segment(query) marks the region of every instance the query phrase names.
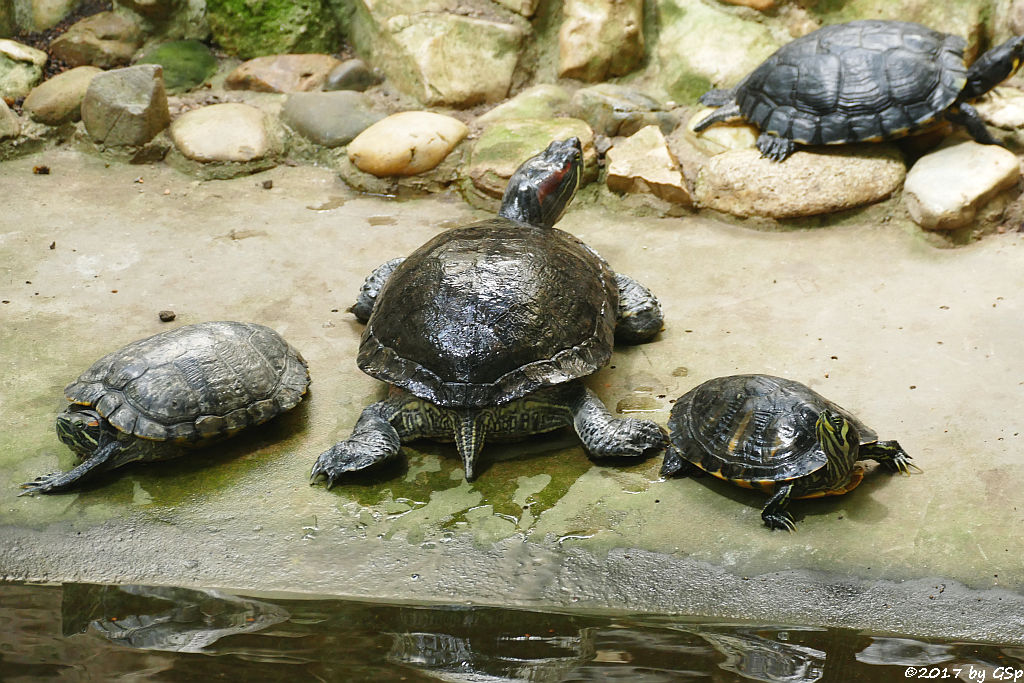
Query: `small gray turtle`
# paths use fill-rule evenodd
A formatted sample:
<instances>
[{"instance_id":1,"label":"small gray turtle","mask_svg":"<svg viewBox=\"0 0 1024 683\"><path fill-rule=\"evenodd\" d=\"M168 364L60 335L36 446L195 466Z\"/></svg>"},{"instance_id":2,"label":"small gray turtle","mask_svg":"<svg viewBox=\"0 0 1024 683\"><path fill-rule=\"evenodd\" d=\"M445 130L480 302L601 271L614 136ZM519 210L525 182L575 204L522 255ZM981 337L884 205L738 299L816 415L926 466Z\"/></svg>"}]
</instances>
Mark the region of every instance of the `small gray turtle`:
<instances>
[{"instance_id":1,"label":"small gray turtle","mask_svg":"<svg viewBox=\"0 0 1024 683\"><path fill-rule=\"evenodd\" d=\"M963 125L974 139L983 144L997 144L970 103L1015 73L1024 57L1024 36L1014 37L983 54L967 69L963 55L966 44L963 38L938 32L916 23L879 20L863 20L826 26L784 45L731 89L713 89L699 98L704 105L720 107L693 127L698 133L716 122L743 119L757 126L762 131L756 143L763 156L781 162L793 153L796 144L826 145L895 139L921 130L941 118Z\"/></svg>"},{"instance_id":2,"label":"small gray turtle","mask_svg":"<svg viewBox=\"0 0 1024 683\"><path fill-rule=\"evenodd\" d=\"M205 446L230 436L251 425L259 425L295 407L307 392L309 377L305 359L275 331L259 324L225 321L187 325L134 342L101 358L64 390L70 405L56 418L57 437L84 461L72 470L43 476L22 485L26 493L52 493L70 490L99 473L136 461L154 461L178 457L193 448Z\"/></svg>"},{"instance_id":3,"label":"small gray turtle","mask_svg":"<svg viewBox=\"0 0 1024 683\"><path fill-rule=\"evenodd\" d=\"M664 447L665 433L653 421L613 418L597 396L579 381L609 362L615 338L634 343L650 340L662 329L661 305L647 289L624 275L613 273L606 262L582 241L553 226L577 190L582 172L582 150L577 137L551 143L542 153L524 162L510 179L497 217L440 233L405 259L390 260L369 275L352 310L366 324L356 363L365 372L392 385L391 396L364 409L350 437L322 453L312 469L311 478L325 477L328 488L346 473L362 470L395 459L402 443L421 438L454 441L469 481L477 476L477 458L485 440L508 440L573 425L591 457L654 455Z\"/></svg>"},{"instance_id":4,"label":"small gray turtle","mask_svg":"<svg viewBox=\"0 0 1024 683\"><path fill-rule=\"evenodd\" d=\"M785 508L790 500L845 494L861 483L865 471L854 462L871 458L891 472L909 473L910 468L918 469L897 441L879 441L876 433L850 413L801 383L768 375L756 374L721 377L706 381L677 399L669 418L670 441L661 472L662 476L696 476L706 473L746 488L757 489L771 495L760 516L770 529L795 529L793 518Z\"/></svg>"}]
</instances>

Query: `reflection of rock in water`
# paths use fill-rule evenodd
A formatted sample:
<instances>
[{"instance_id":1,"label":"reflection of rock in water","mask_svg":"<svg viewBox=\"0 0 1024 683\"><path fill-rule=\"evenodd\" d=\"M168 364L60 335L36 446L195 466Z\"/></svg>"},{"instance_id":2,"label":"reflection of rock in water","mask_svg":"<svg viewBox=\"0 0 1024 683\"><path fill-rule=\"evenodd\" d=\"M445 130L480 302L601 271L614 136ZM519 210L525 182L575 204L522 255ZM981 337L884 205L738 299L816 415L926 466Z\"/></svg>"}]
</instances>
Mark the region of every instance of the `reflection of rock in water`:
<instances>
[{"instance_id":1,"label":"reflection of rock in water","mask_svg":"<svg viewBox=\"0 0 1024 683\"><path fill-rule=\"evenodd\" d=\"M510 621L508 611L486 608L467 608L443 610L411 610L403 614L403 624L410 630L392 634L393 643L387 659L391 662L415 667L441 680L482 682L489 681L543 683L563 680L566 675L594 656L589 629L578 627L572 617L518 611Z\"/></svg>"},{"instance_id":2,"label":"reflection of rock in water","mask_svg":"<svg viewBox=\"0 0 1024 683\"><path fill-rule=\"evenodd\" d=\"M748 629L736 626L714 627L700 627L687 630L700 636L726 657L719 665L722 669L734 672L746 678L773 683L792 682L811 682L820 680L824 673L826 653L809 647L766 638Z\"/></svg>"},{"instance_id":3,"label":"reflection of rock in water","mask_svg":"<svg viewBox=\"0 0 1024 683\"><path fill-rule=\"evenodd\" d=\"M211 589L192 590L183 588L125 585L90 587L99 592L91 602L88 625L112 641L132 648L184 652L201 652L224 636L256 632L289 619L289 613L279 606L257 600L225 594Z\"/></svg>"},{"instance_id":4,"label":"reflection of rock in water","mask_svg":"<svg viewBox=\"0 0 1024 683\"><path fill-rule=\"evenodd\" d=\"M870 645L854 655L857 661L868 664L881 665L920 666L936 664L952 661L956 657L954 648L950 645L934 644L906 638L884 637L873 637Z\"/></svg>"}]
</instances>

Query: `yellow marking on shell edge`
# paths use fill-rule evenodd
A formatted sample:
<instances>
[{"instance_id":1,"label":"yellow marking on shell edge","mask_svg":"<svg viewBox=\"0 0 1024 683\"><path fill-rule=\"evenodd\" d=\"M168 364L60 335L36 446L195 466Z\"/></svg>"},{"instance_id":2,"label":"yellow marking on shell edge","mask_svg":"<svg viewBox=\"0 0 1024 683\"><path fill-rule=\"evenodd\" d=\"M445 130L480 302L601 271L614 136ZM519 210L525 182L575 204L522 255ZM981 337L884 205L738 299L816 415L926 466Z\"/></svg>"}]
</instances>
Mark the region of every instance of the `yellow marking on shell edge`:
<instances>
[{"instance_id":1,"label":"yellow marking on shell edge","mask_svg":"<svg viewBox=\"0 0 1024 683\"><path fill-rule=\"evenodd\" d=\"M881 142L884 138L880 135L874 135L864 139L864 142ZM894 132L895 135L899 133Z\"/></svg>"}]
</instances>

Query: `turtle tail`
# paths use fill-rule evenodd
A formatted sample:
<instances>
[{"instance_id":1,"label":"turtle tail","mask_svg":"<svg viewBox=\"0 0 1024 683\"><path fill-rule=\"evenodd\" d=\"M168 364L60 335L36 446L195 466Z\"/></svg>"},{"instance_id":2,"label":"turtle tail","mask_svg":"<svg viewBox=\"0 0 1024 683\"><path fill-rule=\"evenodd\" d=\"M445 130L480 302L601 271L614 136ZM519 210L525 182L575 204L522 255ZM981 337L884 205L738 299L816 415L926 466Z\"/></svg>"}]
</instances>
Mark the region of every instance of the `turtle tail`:
<instances>
[{"instance_id":1,"label":"turtle tail","mask_svg":"<svg viewBox=\"0 0 1024 683\"><path fill-rule=\"evenodd\" d=\"M742 113L738 104L734 102L730 101L711 113L699 122L693 128L693 132L700 132L715 123L720 122L739 119L742 118Z\"/></svg>"}]
</instances>

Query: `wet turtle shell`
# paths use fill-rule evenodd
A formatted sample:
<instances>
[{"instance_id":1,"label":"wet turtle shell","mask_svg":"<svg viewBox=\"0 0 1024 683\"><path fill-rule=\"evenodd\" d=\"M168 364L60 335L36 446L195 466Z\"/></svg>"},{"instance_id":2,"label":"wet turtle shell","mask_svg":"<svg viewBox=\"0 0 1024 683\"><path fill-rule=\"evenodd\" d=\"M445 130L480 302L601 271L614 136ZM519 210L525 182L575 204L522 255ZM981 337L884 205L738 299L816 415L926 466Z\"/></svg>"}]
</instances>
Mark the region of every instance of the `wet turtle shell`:
<instances>
[{"instance_id":1,"label":"wet turtle shell","mask_svg":"<svg viewBox=\"0 0 1024 683\"><path fill-rule=\"evenodd\" d=\"M745 78L732 93L743 117L766 133L805 144L834 144L895 138L925 126L945 112L959 96L968 78L963 56L965 42L962 37L941 33L916 23L878 20L863 20L823 27L782 47Z\"/></svg>"},{"instance_id":2,"label":"wet turtle shell","mask_svg":"<svg viewBox=\"0 0 1024 683\"><path fill-rule=\"evenodd\" d=\"M787 482L815 472L826 466L827 458L816 437L815 424L820 413L826 408L845 417L856 429L861 446L877 441L877 434L844 409L799 382L768 375L759 374L722 377L707 381L683 395L674 405L668 422L672 441L683 458L716 477L750 488L770 488L769 484Z\"/></svg>"},{"instance_id":3,"label":"wet turtle shell","mask_svg":"<svg viewBox=\"0 0 1024 683\"><path fill-rule=\"evenodd\" d=\"M618 302L616 278L602 258L579 240L563 231L498 217L442 233L418 249L392 273L379 295L362 338L357 363L364 372L443 407L468 408L503 404L538 389L589 375L609 361L613 346Z\"/></svg>"},{"instance_id":4,"label":"wet turtle shell","mask_svg":"<svg viewBox=\"0 0 1024 683\"><path fill-rule=\"evenodd\" d=\"M261 424L299 404L310 380L304 359L276 331L258 324L226 321L192 324L136 341L101 358L64 390L70 403L92 407L119 431L145 440L168 441L197 445L232 434L248 426Z\"/></svg>"}]
</instances>

